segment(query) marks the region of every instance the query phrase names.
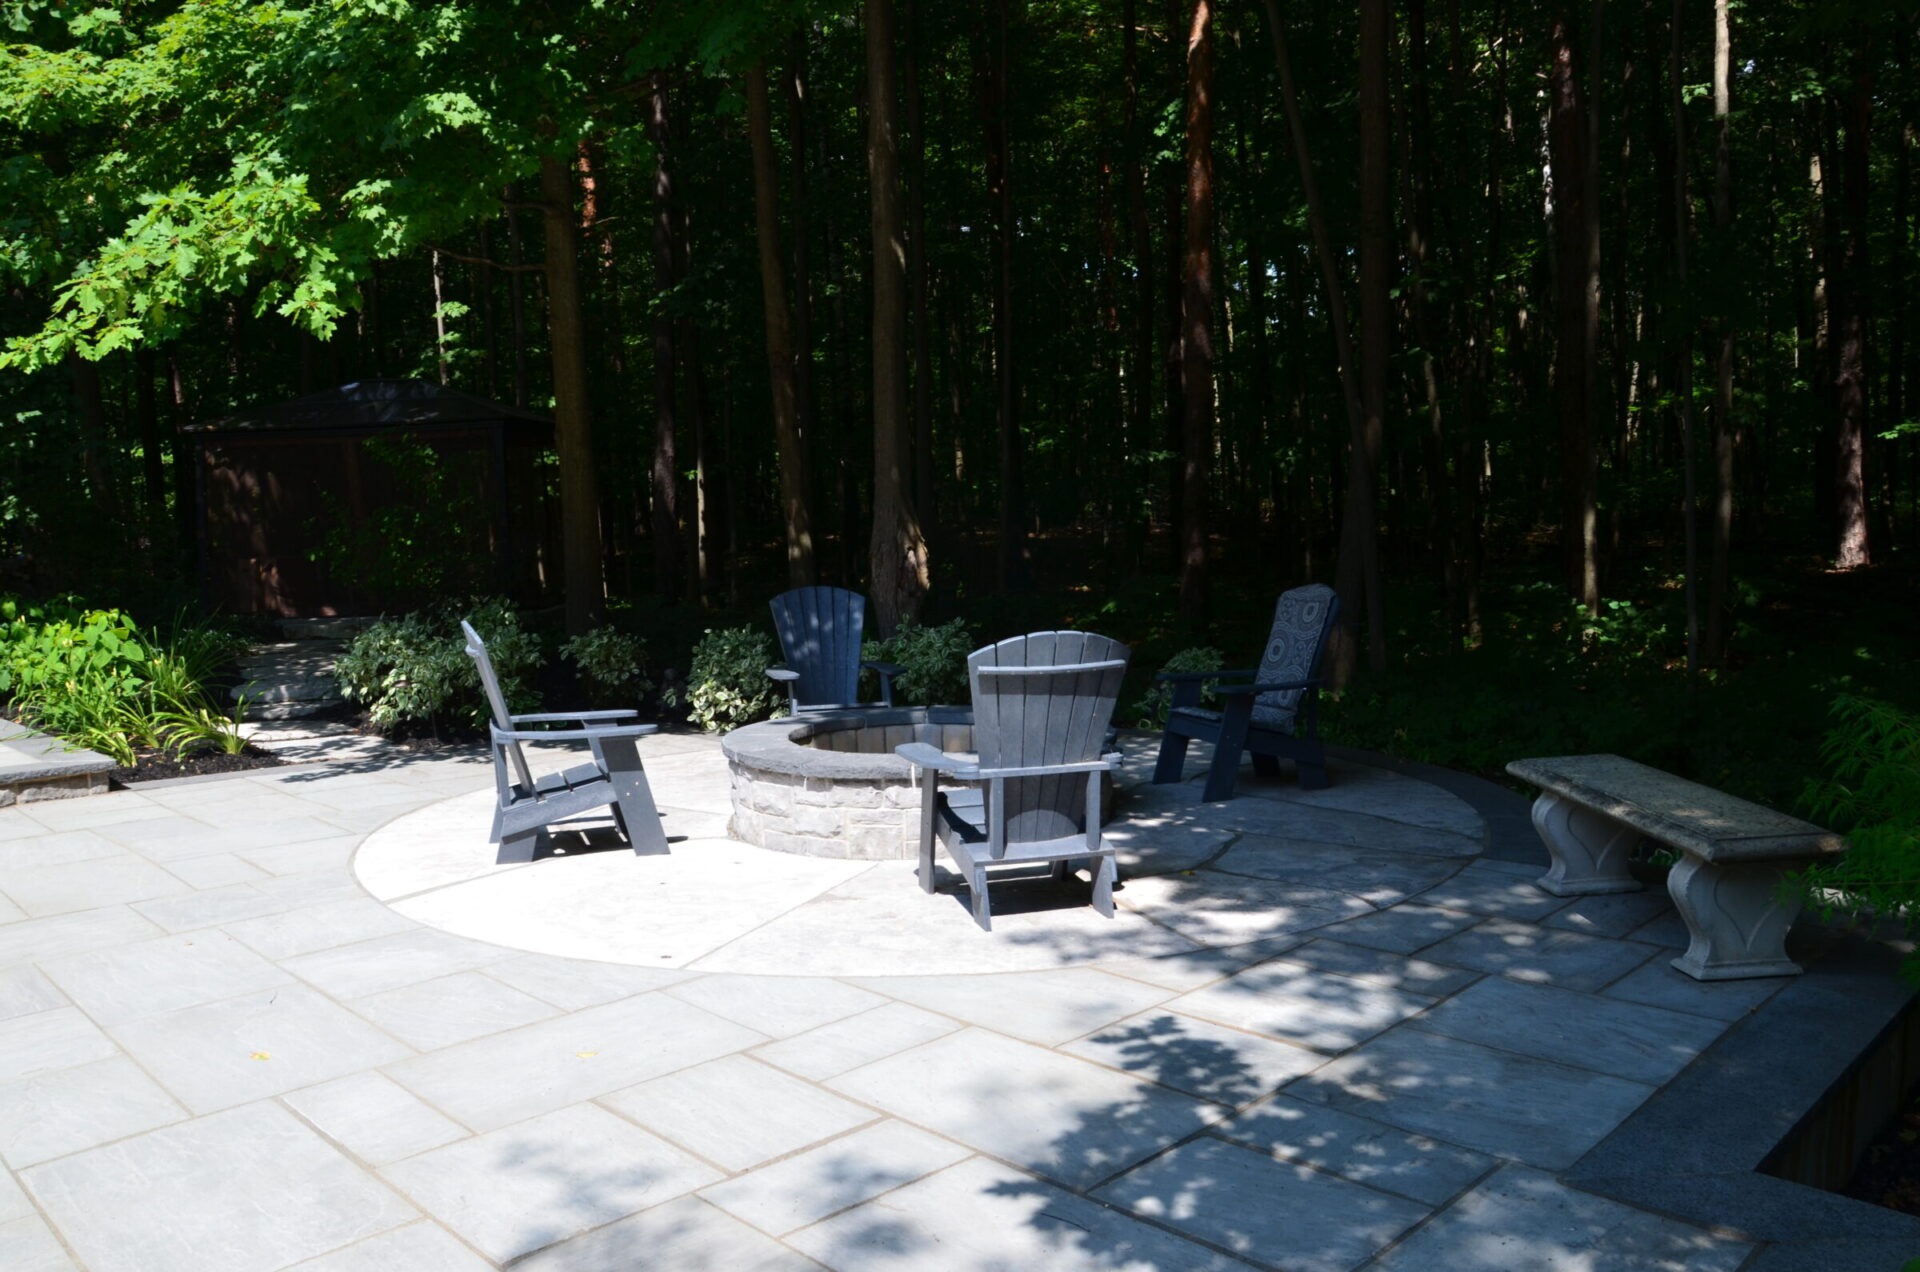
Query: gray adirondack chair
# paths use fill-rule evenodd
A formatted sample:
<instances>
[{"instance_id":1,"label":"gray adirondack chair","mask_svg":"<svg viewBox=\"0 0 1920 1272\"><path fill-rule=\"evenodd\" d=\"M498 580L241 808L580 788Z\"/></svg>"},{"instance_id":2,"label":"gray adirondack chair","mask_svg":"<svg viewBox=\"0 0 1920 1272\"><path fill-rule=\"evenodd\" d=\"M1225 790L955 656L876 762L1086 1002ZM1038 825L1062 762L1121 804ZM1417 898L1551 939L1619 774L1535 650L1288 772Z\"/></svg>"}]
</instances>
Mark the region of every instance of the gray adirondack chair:
<instances>
[{"instance_id":1,"label":"gray adirondack chair","mask_svg":"<svg viewBox=\"0 0 1920 1272\"><path fill-rule=\"evenodd\" d=\"M1214 744L1215 750L1202 797L1209 802L1232 798L1242 752L1251 752L1256 771L1268 776L1279 773L1278 758L1294 759L1302 788L1317 789L1328 785L1323 748L1317 736L1317 695L1321 684L1320 665L1340 608L1336 593L1322 584L1287 590L1277 602L1265 654L1258 669L1185 673L1161 673L1157 678L1173 686L1173 696L1152 781L1158 783L1179 782L1189 740L1197 738ZM1199 706L1203 684L1222 680L1216 690L1224 702L1221 712Z\"/></svg>"},{"instance_id":2,"label":"gray adirondack chair","mask_svg":"<svg viewBox=\"0 0 1920 1272\"><path fill-rule=\"evenodd\" d=\"M1100 828L1102 776L1118 764L1119 753L1106 751L1110 722L1130 652L1117 641L1087 632L1057 631L1018 636L975 651L968 659L977 759L950 754L923 742L898 746L895 752L918 767L922 799L918 876L925 892L935 891L935 842L942 844L967 881L973 916L983 930L991 930L987 869L1003 865L1052 863L1054 879L1064 882L1075 860L1087 860L1093 872L1093 906L1112 918L1116 859ZM970 789L939 789L940 777L980 784Z\"/></svg>"},{"instance_id":3,"label":"gray adirondack chair","mask_svg":"<svg viewBox=\"0 0 1920 1272\"><path fill-rule=\"evenodd\" d=\"M482 638L463 620L467 654L474 660L491 711L490 736L498 800L489 841L499 844L498 863L531 861L551 825L609 805L617 823L638 855L667 853L667 842L637 748L637 738L656 732L656 725L627 723L638 715L630 709L510 715ZM586 742L593 761L536 779L532 774L522 747L525 742ZM575 728L523 728L569 724Z\"/></svg>"},{"instance_id":4,"label":"gray adirondack chair","mask_svg":"<svg viewBox=\"0 0 1920 1272\"><path fill-rule=\"evenodd\" d=\"M857 593L836 587L810 586L784 592L772 600L771 607L785 662L765 673L788 688L790 712L858 705L858 682L862 669L873 669L879 675L883 705L892 706L892 677L901 670L897 664L861 660L865 599Z\"/></svg>"}]
</instances>

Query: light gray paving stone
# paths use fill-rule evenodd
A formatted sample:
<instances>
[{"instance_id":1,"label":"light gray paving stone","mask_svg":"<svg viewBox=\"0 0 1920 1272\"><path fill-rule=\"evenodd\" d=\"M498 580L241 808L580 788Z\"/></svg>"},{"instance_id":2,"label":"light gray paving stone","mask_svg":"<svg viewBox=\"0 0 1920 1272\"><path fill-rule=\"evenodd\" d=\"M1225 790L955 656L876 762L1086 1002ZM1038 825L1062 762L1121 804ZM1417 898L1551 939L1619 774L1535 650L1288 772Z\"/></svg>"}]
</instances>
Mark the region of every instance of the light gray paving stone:
<instances>
[{"instance_id":1,"label":"light gray paving stone","mask_svg":"<svg viewBox=\"0 0 1920 1272\"><path fill-rule=\"evenodd\" d=\"M1494 918L1423 951L1432 961L1489 972L1497 972L1516 979L1575 990L1595 991L1629 972L1648 959L1650 951L1644 945Z\"/></svg>"},{"instance_id":2,"label":"light gray paving stone","mask_svg":"<svg viewBox=\"0 0 1920 1272\"><path fill-rule=\"evenodd\" d=\"M301 899L280 889L260 888L253 882L241 882L219 887L137 904L133 908L170 932L180 933L277 914L300 905Z\"/></svg>"},{"instance_id":3,"label":"light gray paving stone","mask_svg":"<svg viewBox=\"0 0 1920 1272\"><path fill-rule=\"evenodd\" d=\"M820 1272L820 1265L696 1197L683 1197L618 1221L536 1253L514 1265L516 1272L637 1272L644 1268L689 1272Z\"/></svg>"},{"instance_id":4,"label":"light gray paving stone","mask_svg":"<svg viewBox=\"0 0 1920 1272\"><path fill-rule=\"evenodd\" d=\"M600 1103L730 1171L742 1171L858 1127L876 1118L875 1112L744 1056L727 1056L603 1096Z\"/></svg>"},{"instance_id":5,"label":"light gray paving stone","mask_svg":"<svg viewBox=\"0 0 1920 1272\"><path fill-rule=\"evenodd\" d=\"M323 821L339 830L364 835L381 827L413 810L402 804L385 804L365 808L341 807L325 807L322 816Z\"/></svg>"},{"instance_id":6,"label":"light gray paving stone","mask_svg":"<svg viewBox=\"0 0 1920 1272\"><path fill-rule=\"evenodd\" d=\"M0 1267L10 1272L71 1272L75 1266L54 1234L36 1214L0 1223Z\"/></svg>"},{"instance_id":7,"label":"light gray paving stone","mask_svg":"<svg viewBox=\"0 0 1920 1272\"><path fill-rule=\"evenodd\" d=\"M695 973L677 969L639 967L528 953L488 965L486 974L564 1010L573 1011L673 985L691 978Z\"/></svg>"},{"instance_id":8,"label":"light gray paving stone","mask_svg":"<svg viewBox=\"0 0 1920 1272\"><path fill-rule=\"evenodd\" d=\"M107 797L37 801L21 808L21 816L44 831L61 832L84 829L101 830L119 824L151 819L164 815L166 810L142 795L131 791L112 792Z\"/></svg>"},{"instance_id":9,"label":"light gray paving stone","mask_svg":"<svg viewBox=\"0 0 1920 1272\"><path fill-rule=\"evenodd\" d=\"M1060 1050L1217 1103L1241 1105L1325 1063L1326 1056L1298 1046L1156 1008L1125 1019L1067 1045Z\"/></svg>"},{"instance_id":10,"label":"light gray paving stone","mask_svg":"<svg viewBox=\"0 0 1920 1272\"><path fill-rule=\"evenodd\" d=\"M667 990L670 995L775 1038L788 1037L880 1005L887 1001L878 995L832 979L813 977L776 977L718 974L692 978Z\"/></svg>"},{"instance_id":11,"label":"light gray paving stone","mask_svg":"<svg viewBox=\"0 0 1920 1272\"><path fill-rule=\"evenodd\" d=\"M1170 991L1087 967L1006 975L908 976L860 979L856 983L917 1006L1017 1037L1048 1045L1058 1045L1171 998Z\"/></svg>"},{"instance_id":12,"label":"light gray paving stone","mask_svg":"<svg viewBox=\"0 0 1920 1272\"><path fill-rule=\"evenodd\" d=\"M1305 882L1255 879L1203 870L1186 874L1132 879L1117 896L1119 904L1203 946L1224 947L1292 933L1308 932L1372 910L1370 903L1332 886L1313 886Z\"/></svg>"},{"instance_id":13,"label":"light gray paving stone","mask_svg":"<svg viewBox=\"0 0 1920 1272\"><path fill-rule=\"evenodd\" d=\"M223 930L269 959L280 960L417 928L418 924L370 898L361 897L301 906L275 915L225 924Z\"/></svg>"},{"instance_id":14,"label":"light gray paving stone","mask_svg":"<svg viewBox=\"0 0 1920 1272\"><path fill-rule=\"evenodd\" d=\"M68 1005L69 1000L33 966L22 966L0 970L0 1021Z\"/></svg>"},{"instance_id":15,"label":"light gray paving stone","mask_svg":"<svg viewBox=\"0 0 1920 1272\"><path fill-rule=\"evenodd\" d=\"M489 1272L495 1266L434 1223L422 1222L367 1238L340 1250L296 1265L287 1272Z\"/></svg>"},{"instance_id":16,"label":"light gray paving stone","mask_svg":"<svg viewBox=\"0 0 1920 1272\"><path fill-rule=\"evenodd\" d=\"M325 825L326 834L320 838L235 849L236 855L272 875L298 874L317 870L346 868L363 835L344 833L337 827Z\"/></svg>"},{"instance_id":17,"label":"light gray paving stone","mask_svg":"<svg viewBox=\"0 0 1920 1272\"><path fill-rule=\"evenodd\" d=\"M1300 1099L1367 1116L1461 1146L1554 1169L1565 1168L1603 1138L1652 1093L1651 1087L1409 1028L1399 1028L1335 1060L1287 1088L1287 1093Z\"/></svg>"},{"instance_id":18,"label":"light gray paving stone","mask_svg":"<svg viewBox=\"0 0 1920 1272\"><path fill-rule=\"evenodd\" d=\"M308 814L319 811L308 805L305 814L283 813L266 818L242 816L218 806L196 807L197 820L181 817L163 831L128 826L103 828L102 833L159 865L169 865L178 861L222 854L239 855L258 863L258 851L270 845L293 845L342 836L344 828Z\"/></svg>"},{"instance_id":19,"label":"light gray paving stone","mask_svg":"<svg viewBox=\"0 0 1920 1272\"><path fill-rule=\"evenodd\" d=\"M703 1186L719 1177L719 1171L593 1104L577 1105L428 1152L383 1169L383 1176L453 1231L494 1261L504 1262Z\"/></svg>"},{"instance_id":20,"label":"light gray paving stone","mask_svg":"<svg viewBox=\"0 0 1920 1272\"><path fill-rule=\"evenodd\" d=\"M1089 1187L1218 1119L1223 1111L1217 1106L1045 1049L971 1028L841 1075L829 1087L974 1147L1076 1187Z\"/></svg>"},{"instance_id":21,"label":"light gray paving stone","mask_svg":"<svg viewBox=\"0 0 1920 1272\"><path fill-rule=\"evenodd\" d=\"M61 1007L0 1021L0 1082L9 1082L38 1074L104 1059L117 1054L117 1046L81 1012L73 1007Z\"/></svg>"},{"instance_id":22,"label":"light gray paving stone","mask_svg":"<svg viewBox=\"0 0 1920 1272\"><path fill-rule=\"evenodd\" d=\"M1423 905L1523 921L1538 921L1566 904L1566 899L1548 893L1538 887L1531 872L1523 876L1501 868L1501 863L1473 862L1449 879L1422 893L1416 899Z\"/></svg>"},{"instance_id":23,"label":"light gray paving stone","mask_svg":"<svg viewBox=\"0 0 1920 1272\"><path fill-rule=\"evenodd\" d=\"M134 854L122 852L111 856L59 865L8 869L0 885L8 896L28 917L46 917L190 892L186 884L160 867Z\"/></svg>"},{"instance_id":24,"label":"light gray paving stone","mask_svg":"<svg viewBox=\"0 0 1920 1272\"><path fill-rule=\"evenodd\" d=\"M807 1079L820 1081L952 1032L962 1027L957 1021L902 1003L886 1004L755 1049L753 1055Z\"/></svg>"},{"instance_id":25,"label":"light gray paving stone","mask_svg":"<svg viewBox=\"0 0 1920 1272\"><path fill-rule=\"evenodd\" d=\"M1403 954L1412 954L1480 921L1482 916L1462 911L1408 902L1372 914L1350 919L1321 930L1319 934L1331 940Z\"/></svg>"},{"instance_id":26,"label":"light gray paving stone","mask_svg":"<svg viewBox=\"0 0 1920 1272\"><path fill-rule=\"evenodd\" d=\"M351 875L337 870L322 870L296 874L278 875L251 885L263 895L287 901L287 909L323 904L334 901L365 898L366 894Z\"/></svg>"},{"instance_id":27,"label":"light gray paving stone","mask_svg":"<svg viewBox=\"0 0 1920 1272\"><path fill-rule=\"evenodd\" d=\"M1690 935L1683 920L1670 905L1666 910L1635 930L1631 935L1632 940L1672 949L1683 949L1690 944Z\"/></svg>"},{"instance_id":28,"label":"light gray paving stone","mask_svg":"<svg viewBox=\"0 0 1920 1272\"><path fill-rule=\"evenodd\" d=\"M1207 869L1252 878L1293 881L1331 887L1364 900L1374 906L1389 905L1431 887L1451 876L1460 867L1457 861L1445 857L1307 842L1270 836L1247 835Z\"/></svg>"},{"instance_id":29,"label":"light gray paving stone","mask_svg":"<svg viewBox=\"0 0 1920 1272\"><path fill-rule=\"evenodd\" d=\"M1372 984L1409 991L1430 997L1445 997L1482 978L1483 973L1333 939L1315 938L1287 952L1280 960Z\"/></svg>"},{"instance_id":30,"label":"light gray paving stone","mask_svg":"<svg viewBox=\"0 0 1920 1272\"><path fill-rule=\"evenodd\" d=\"M212 889L234 884L251 882L270 877L266 872L230 852L203 857L191 858L171 863L168 871L195 889Z\"/></svg>"},{"instance_id":31,"label":"light gray paving stone","mask_svg":"<svg viewBox=\"0 0 1920 1272\"><path fill-rule=\"evenodd\" d=\"M23 829L14 833L0 826L0 878L16 869L62 865L116 855L122 851L121 846L95 831L82 830L54 833L33 833Z\"/></svg>"},{"instance_id":32,"label":"light gray paving stone","mask_svg":"<svg viewBox=\"0 0 1920 1272\"><path fill-rule=\"evenodd\" d=\"M0 1156L15 1170L129 1135L151 1130L183 1119L187 1112L124 1056L115 1056L95 1062L47 1071L0 1085Z\"/></svg>"},{"instance_id":33,"label":"light gray paving stone","mask_svg":"<svg viewBox=\"0 0 1920 1272\"><path fill-rule=\"evenodd\" d=\"M1431 1005L1432 998L1359 980L1313 970L1283 959L1255 966L1220 983L1183 995L1165 1004L1169 1009L1326 1051L1343 1051Z\"/></svg>"},{"instance_id":34,"label":"light gray paving stone","mask_svg":"<svg viewBox=\"0 0 1920 1272\"><path fill-rule=\"evenodd\" d=\"M285 1094L283 1101L325 1135L363 1160L380 1167L469 1136L467 1130L433 1109L378 1072L363 1072Z\"/></svg>"},{"instance_id":35,"label":"light gray paving stone","mask_svg":"<svg viewBox=\"0 0 1920 1272\"><path fill-rule=\"evenodd\" d=\"M1721 1024L1654 1007L1491 977L1437 1006L1418 1022L1421 1029L1656 1086L1672 1078L1724 1032Z\"/></svg>"},{"instance_id":36,"label":"light gray paving stone","mask_svg":"<svg viewBox=\"0 0 1920 1272\"><path fill-rule=\"evenodd\" d=\"M558 1015L556 1008L477 972L464 972L350 1001L350 1008L420 1051L430 1051Z\"/></svg>"},{"instance_id":37,"label":"light gray paving stone","mask_svg":"<svg viewBox=\"0 0 1920 1272\"><path fill-rule=\"evenodd\" d=\"M386 1073L411 1091L475 1130L488 1131L767 1041L763 1035L661 994L649 994L600 1006L460 1045L390 1066Z\"/></svg>"},{"instance_id":38,"label":"light gray paving stone","mask_svg":"<svg viewBox=\"0 0 1920 1272\"><path fill-rule=\"evenodd\" d=\"M357 998L485 966L513 956L514 951L427 928L416 928L283 960L280 966L341 1000Z\"/></svg>"},{"instance_id":39,"label":"light gray paving stone","mask_svg":"<svg viewBox=\"0 0 1920 1272\"><path fill-rule=\"evenodd\" d=\"M79 1006L103 1026L114 1025L294 982L277 967L222 932L206 932L166 937L42 962L42 970Z\"/></svg>"},{"instance_id":40,"label":"light gray paving stone","mask_svg":"<svg viewBox=\"0 0 1920 1272\"><path fill-rule=\"evenodd\" d=\"M1718 1021L1734 1022L1756 1011L1788 982L1783 977L1711 982L1697 981L1671 967L1668 959L1657 956L1603 990L1601 997L1644 1004Z\"/></svg>"},{"instance_id":41,"label":"light gray paving stone","mask_svg":"<svg viewBox=\"0 0 1920 1272\"><path fill-rule=\"evenodd\" d=\"M10 924L26 920L28 916L25 911L21 909L3 895L0 895L0 925Z\"/></svg>"},{"instance_id":42,"label":"light gray paving stone","mask_svg":"<svg viewBox=\"0 0 1920 1272\"><path fill-rule=\"evenodd\" d=\"M1511 1166L1500 1171L1381 1259L1369 1272L1422 1272L1443 1268L1524 1268L1532 1272L1734 1272L1751 1252L1751 1245L1568 1188L1542 1172Z\"/></svg>"},{"instance_id":43,"label":"light gray paving stone","mask_svg":"<svg viewBox=\"0 0 1920 1272\"><path fill-rule=\"evenodd\" d=\"M701 1195L708 1201L773 1235L782 1235L960 1161L971 1154L968 1149L903 1123L889 1120L703 1190Z\"/></svg>"},{"instance_id":44,"label":"light gray paving stone","mask_svg":"<svg viewBox=\"0 0 1920 1272\"><path fill-rule=\"evenodd\" d=\"M0 927L0 968L47 960L74 953L122 945L162 934L158 927L123 905L42 919L31 919Z\"/></svg>"},{"instance_id":45,"label":"light gray paving stone","mask_svg":"<svg viewBox=\"0 0 1920 1272\"><path fill-rule=\"evenodd\" d=\"M412 1221L417 1212L278 1106L260 1103L191 1121L31 1168L22 1175L28 1188L93 1272L204 1272L211 1268L280 1268Z\"/></svg>"},{"instance_id":46,"label":"light gray paving stone","mask_svg":"<svg viewBox=\"0 0 1920 1272\"><path fill-rule=\"evenodd\" d=\"M36 1214L34 1207L9 1171L0 1171L0 1224Z\"/></svg>"},{"instance_id":47,"label":"light gray paving stone","mask_svg":"<svg viewBox=\"0 0 1920 1272\"><path fill-rule=\"evenodd\" d=\"M789 1236L788 1243L838 1272L928 1272L932 1269L1083 1272L1245 1272L1249 1265L997 1163L973 1158Z\"/></svg>"},{"instance_id":48,"label":"light gray paving stone","mask_svg":"<svg viewBox=\"0 0 1920 1272\"><path fill-rule=\"evenodd\" d=\"M1215 1126L1211 1133L1264 1152L1433 1206L1445 1203L1492 1168L1496 1159L1359 1116L1280 1095Z\"/></svg>"},{"instance_id":49,"label":"light gray paving stone","mask_svg":"<svg viewBox=\"0 0 1920 1272\"><path fill-rule=\"evenodd\" d=\"M1101 961L1100 970L1138 980L1176 992L1184 992L1219 980L1245 967L1283 953L1307 939L1300 936L1284 936L1276 938L1223 947L1170 955Z\"/></svg>"},{"instance_id":50,"label":"light gray paving stone","mask_svg":"<svg viewBox=\"0 0 1920 1272\"><path fill-rule=\"evenodd\" d=\"M411 1053L405 1045L304 986L292 984L131 1022L113 1028L113 1037L181 1102L196 1113L204 1113L293 1090L398 1059Z\"/></svg>"},{"instance_id":51,"label":"light gray paving stone","mask_svg":"<svg viewBox=\"0 0 1920 1272\"><path fill-rule=\"evenodd\" d=\"M1095 1196L1255 1260L1283 1265L1290 1272L1345 1272L1369 1258L1429 1213L1428 1206L1374 1190L1222 1140L1204 1138L1178 1147L1100 1189Z\"/></svg>"},{"instance_id":52,"label":"light gray paving stone","mask_svg":"<svg viewBox=\"0 0 1920 1272\"><path fill-rule=\"evenodd\" d=\"M1651 919L1672 911L1672 902L1663 888L1656 887L1644 891L1579 897L1543 921L1544 926L1617 939L1627 938Z\"/></svg>"}]
</instances>

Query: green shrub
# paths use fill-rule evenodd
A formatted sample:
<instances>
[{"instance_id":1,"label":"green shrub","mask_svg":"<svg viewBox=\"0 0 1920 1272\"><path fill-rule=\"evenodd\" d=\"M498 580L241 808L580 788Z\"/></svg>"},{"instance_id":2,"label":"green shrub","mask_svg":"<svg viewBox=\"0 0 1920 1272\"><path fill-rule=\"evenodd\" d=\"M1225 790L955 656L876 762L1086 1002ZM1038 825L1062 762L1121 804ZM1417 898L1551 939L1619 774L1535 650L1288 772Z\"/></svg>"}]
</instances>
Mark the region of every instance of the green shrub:
<instances>
[{"instance_id":1,"label":"green shrub","mask_svg":"<svg viewBox=\"0 0 1920 1272\"><path fill-rule=\"evenodd\" d=\"M1812 814L1848 832L1850 850L1838 859L1809 867L1800 877L1811 903L1830 916L1837 910L1853 911L1908 926L1920 915L1920 716L1869 698L1841 694L1832 705L1835 726L1822 743L1821 754L1830 774L1808 782L1802 801ZM1920 951L1908 954L1902 969L1911 980L1920 981Z\"/></svg>"},{"instance_id":2,"label":"green shrub","mask_svg":"<svg viewBox=\"0 0 1920 1272\"><path fill-rule=\"evenodd\" d=\"M646 647L644 640L605 625L572 638L561 647L559 654L575 664L593 707L625 707L635 705L656 686L645 673Z\"/></svg>"},{"instance_id":3,"label":"green shrub","mask_svg":"<svg viewBox=\"0 0 1920 1272\"><path fill-rule=\"evenodd\" d=\"M862 654L865 660L895 663L903 669L894 679L895 702L916 705L963 704L971 699L966 659L974 647L973 637L963 621L957 619L943 625L922 626L910 618L902 620L891 637L864 643Z\"/></svg>"},{"instance_id":4,"label":"green shrub","mask_svg":"<svg viewBox=\"0 0 1920 1272\"><path fill-rule=\"evenodd\" d=\"M506 600L494 598L447 605L376 622L356 636L334 667L345 698L368 707L370 721L384 733L412 725L436 731L447 722L482 730L491 716L475 666L467 654L459 623L464 617L484 640L509 711L527 711L537 702L530 679L542 661L537 637L521 629L518 615Z\"/></svg>"},{"instance_id":5,"label":"green shrub","mask_svg":"<svg viewBox=\"0 0 1920 1272\"><path fill-rule=\"evenodd\" d=\"M1172 685L1155 679L1142 698L1133 705L1132 711L1141 729L1159 729L1164 727L1172 701ZM1160 670L1173 673L1215 671L1224 668L1224 657L1220 650L1210 647L1192 647L1175 652ZM1201 702L1204 707L1217 708L1219 703L1215 680L1203 683Z\"/></svg>"},{"instance_id":6,"label":"green shrub","mask_svg":"<svg viewBox=\"0 0 1920 1272\"><path fill-rule=\"evenodd\" d=\"M709 629L693 649L685 693L690 720L707 732L720 732L784 713L784 693L765 673L777 660L770 636L751 626L726 629ZM679 700L671 690L665 697L670 704Z\"/></svg>"}]
</instances>

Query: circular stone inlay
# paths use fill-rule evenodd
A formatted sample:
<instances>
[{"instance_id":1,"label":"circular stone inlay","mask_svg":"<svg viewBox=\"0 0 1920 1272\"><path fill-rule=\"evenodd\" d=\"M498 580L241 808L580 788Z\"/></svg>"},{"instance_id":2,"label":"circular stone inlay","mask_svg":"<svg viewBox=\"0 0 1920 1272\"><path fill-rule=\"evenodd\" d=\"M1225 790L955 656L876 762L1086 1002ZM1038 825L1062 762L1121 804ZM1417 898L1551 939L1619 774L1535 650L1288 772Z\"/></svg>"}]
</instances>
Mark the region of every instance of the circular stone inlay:
<instances>
[{"instance_id":1,"label":"circular stone inlay","mask_svg":"<svg viewBox=\"0 0 1920 1272\"><path fill-rule=\"evenodd\" d=\"M880 708L806 713L746 726L728 733L721 743L730 770L733 838L766 849L806 856L861 860L906 859L916 855L921 798L910 764L895 754L896 746L919 742L953 754L973 751L971 711L960 707Z\"/></svg>"}]
</instances>

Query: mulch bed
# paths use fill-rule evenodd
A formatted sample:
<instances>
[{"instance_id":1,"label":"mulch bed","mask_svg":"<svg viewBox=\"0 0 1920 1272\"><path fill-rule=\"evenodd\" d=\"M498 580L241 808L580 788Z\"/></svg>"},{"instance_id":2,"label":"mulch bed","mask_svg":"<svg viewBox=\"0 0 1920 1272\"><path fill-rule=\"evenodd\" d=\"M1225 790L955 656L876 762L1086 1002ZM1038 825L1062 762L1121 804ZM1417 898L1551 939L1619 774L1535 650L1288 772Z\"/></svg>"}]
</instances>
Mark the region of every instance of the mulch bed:
<instances>
[{"instance_id":1,"label":"mulch bed","mask_svg":"<svg viewBox=\"0 0 1920 1272\"><path fill-rule=\"evenodd\" d=\"M1908 1214L1920 1215L1920 1098L1916 1098L1897 1114L1868 1148L1843 1193L1847 1196Z\"/></svg>"},{"instance_id":2,"label":"mulch bed","mask_svg":"<svg viewBox=\"0 0 1920 1272\"><path fill-rule=\"evenodd\" d=\"M149 781L235 772L281 766L288 762L270 752L250 744L240 753L231 755L216 751L199 752L180 758L156 751L137 751L135 766L116 766L110 777L117 786Z\"/></svg>"}]
</instances>

